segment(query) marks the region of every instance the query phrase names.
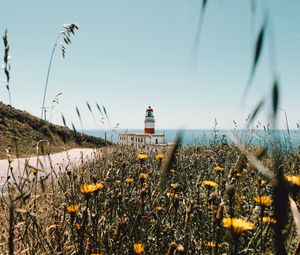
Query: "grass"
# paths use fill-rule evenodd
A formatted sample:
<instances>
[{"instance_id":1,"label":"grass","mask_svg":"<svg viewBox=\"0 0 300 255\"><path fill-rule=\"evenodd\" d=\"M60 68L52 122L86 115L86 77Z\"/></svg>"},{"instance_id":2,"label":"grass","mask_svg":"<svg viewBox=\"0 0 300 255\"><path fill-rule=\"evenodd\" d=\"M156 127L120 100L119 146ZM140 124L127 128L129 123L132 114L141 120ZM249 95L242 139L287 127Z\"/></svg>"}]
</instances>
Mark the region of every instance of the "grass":
<instances>
[{"instance_id":1,"label":"grass","mask_svg":"<svg viewBox=\"0 0 300 255\"><path fill-rule=\"evenodd\" d=\"M117 146L105 149L91 161L64 173L61 177L54 179L50 177L42 185L41 180L42 173L30 173L21 190L13 183L8 186L9 193L1 197L1 223L3 227L0 237L0 252L6 254L10 247L17 254L194 254L274 254L276 249L274 241L277 224L274 213L274 192L276 185L258 172L235 145L215 145L196 147L177 147L170 156L156 156L159 151L139 151L131 147ZM297 175L299 168L299 151L290 151L282 155L282 167L287 175L291 175L284 182L289 189L290 196L298 205L300 179ZM291 213L288 214L283 224L284 247L289 255L297 250L297 234ZM246 148L266 167L271 170L274 165L273 155L263 148ZM233 218L240 219L233 222Z\"/></svg>"},{"instance_id":2,"label":"grass","mask_svg":"<svg viewBox=\"0 0 300 255\"><path fill-rule=\"evenodd\" d=\"M46 121L42 120L23 111L18 110L10 106L0 103L0 138L1 142L0 147L0 158L6 158L6 153L5 149L10 148L12 154L17 157L34 155L37 142L41 140L47 140L51 143L51 147L49 149L52 153L62 151L66 149L80 147L100 147L110 143L99 138L89 136L82 134L76 133L68 128L52 124Z\"/></svg>"}]
</instances>

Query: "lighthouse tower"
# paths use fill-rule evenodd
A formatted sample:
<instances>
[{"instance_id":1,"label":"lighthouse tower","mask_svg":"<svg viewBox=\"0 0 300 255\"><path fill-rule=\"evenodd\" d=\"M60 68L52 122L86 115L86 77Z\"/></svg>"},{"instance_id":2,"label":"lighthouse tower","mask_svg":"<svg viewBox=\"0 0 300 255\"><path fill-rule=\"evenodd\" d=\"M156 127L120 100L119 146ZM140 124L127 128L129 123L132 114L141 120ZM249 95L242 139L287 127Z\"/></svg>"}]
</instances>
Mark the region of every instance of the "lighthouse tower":
<instances>
[{"instance_id":1,"label":"lighthouse tower","mask_svg":"<svg viewBox=\"0 0 300 255\"><path fill-rule=\"evenodd\" d=\"M165 134L161 134L155 133L155 121L153 111L153 110L150 105L146 110L145 118L144 122L145 124L144 129L144 133L127 133L119 134L119 144L133 146L137 148L147 148L155 146L157 148L168 146L168 143L166 143L165 138Z\"/></svg>"},{"instance_id":2,"label":"lighthouse tower","mask_svg":"<svg viewBox=\"0 0 300 255\"><path fill-rule=\"evenodd\" d=\"M146 110L145 118L144 123L145 123L144 132L146 134L154 134L155 132L155 121L153 113L153 110L150 105Z\"/></svg>"}]
</instances>

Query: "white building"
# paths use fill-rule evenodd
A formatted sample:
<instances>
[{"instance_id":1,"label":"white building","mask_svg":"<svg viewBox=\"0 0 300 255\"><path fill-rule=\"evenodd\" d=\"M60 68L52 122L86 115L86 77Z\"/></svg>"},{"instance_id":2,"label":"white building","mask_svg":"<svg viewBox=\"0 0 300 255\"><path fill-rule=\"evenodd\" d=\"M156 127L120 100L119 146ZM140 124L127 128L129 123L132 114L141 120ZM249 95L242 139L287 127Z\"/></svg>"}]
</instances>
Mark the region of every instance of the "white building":
<instances>
[{"instance_id":1,"label":"white building","mask_svg":"<svg viewBox=\"0 0 300 255\"><path fill-rule=\"evenodd\" d=\"M156 146L165 146L167 145L165 141L165 135L163 134L155 134L155 120L153 112L153 110L150 105L146 110L145 118L144 123L144 133L129 133L119 134L119 144L130 145L132 145L138 147L149 146L147 145Z\"/></svg>"}]
</instances>

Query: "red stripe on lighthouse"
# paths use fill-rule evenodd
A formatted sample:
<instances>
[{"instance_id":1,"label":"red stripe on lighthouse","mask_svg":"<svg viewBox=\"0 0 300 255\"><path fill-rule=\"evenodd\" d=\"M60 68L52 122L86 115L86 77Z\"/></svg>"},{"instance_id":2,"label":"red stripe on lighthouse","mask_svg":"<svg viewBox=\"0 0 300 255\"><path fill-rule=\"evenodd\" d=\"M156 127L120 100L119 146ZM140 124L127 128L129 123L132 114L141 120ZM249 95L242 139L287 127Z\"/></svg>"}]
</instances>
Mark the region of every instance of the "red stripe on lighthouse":
<instances>
[{"instance_id":1,"label":"red stripe on lighthouse","mask_svg":"<svg viewBox=\"0 0 300 255\"><path fill-rule=\"evenodd\" d=\"M149 134L154 134L155 133L155 129L153 128L145 128L144 131L144 133Z\"/></svg>"}]
</instances>

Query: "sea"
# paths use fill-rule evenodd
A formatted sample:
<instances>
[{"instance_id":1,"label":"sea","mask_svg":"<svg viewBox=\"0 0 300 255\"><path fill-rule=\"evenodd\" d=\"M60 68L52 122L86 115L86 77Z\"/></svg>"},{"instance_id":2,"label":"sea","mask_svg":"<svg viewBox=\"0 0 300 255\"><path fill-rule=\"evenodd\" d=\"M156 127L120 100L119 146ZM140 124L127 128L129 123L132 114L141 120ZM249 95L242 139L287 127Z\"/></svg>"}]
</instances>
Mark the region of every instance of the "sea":
<instances>
[{"instance_id":1,"label":"sea","mask_svg":"<svg viewBox=\"0 0 300 255\"><path fill-rule=\"evenodd\" d=\"M232 137L237 138L242 143L246 145L263 146L269 145L276 137L276 141L279 141L281 145L286 148L300 149L300 129L292 130L276 130L272 132L271 130L265 129L248 130L242 129L221 130L215 129L186 129L182 130L166 129L157 129L155 133L158 134L165 134L165 139L167 143L173 143L178 135L179 133L182 138L180 143L184 146L192 146L218 144L232 144ZM143 133L143 129L107 129L105 130L85 130L84 133L109 140L110 141L116 143L118 142L118 135L121 133Z\"/></svg>"}]
</instances>

